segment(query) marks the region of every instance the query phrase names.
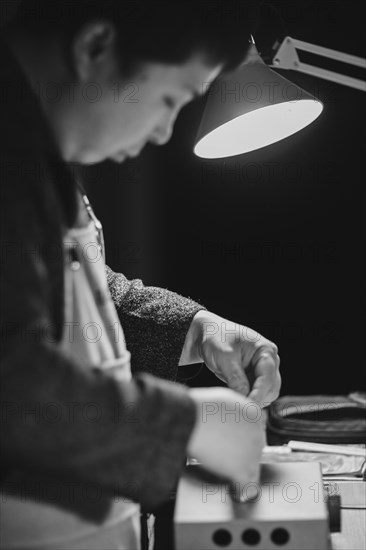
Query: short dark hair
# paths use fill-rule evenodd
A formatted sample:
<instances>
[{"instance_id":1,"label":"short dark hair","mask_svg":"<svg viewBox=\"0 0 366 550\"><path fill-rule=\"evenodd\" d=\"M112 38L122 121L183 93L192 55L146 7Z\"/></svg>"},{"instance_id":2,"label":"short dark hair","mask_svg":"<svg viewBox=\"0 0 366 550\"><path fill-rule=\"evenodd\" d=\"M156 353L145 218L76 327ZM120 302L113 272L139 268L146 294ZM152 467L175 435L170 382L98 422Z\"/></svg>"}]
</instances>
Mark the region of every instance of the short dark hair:
<instances>
[{"instance_id":1,"label":"short dark hair","mask_svg":"<svg viewBox=\"0 0 366 550\"><path fill-rule=\"evenodd\" d=\"M208 66L223 63L223 72L231 71L241 64L247 54L250 35L254 33L258 20L258 8L255 0L72 0L23 0L12 25L36 36L58 36L62 41L69 66L72 71L71 45L75 36L85 23L93 20L104 19L110 20L117 28L117 47L121 53L121 69L126 76L131 75L139 64L148 61L179 64L183 63L196 53L204 53Z\"/></svg>"}]
</instances>

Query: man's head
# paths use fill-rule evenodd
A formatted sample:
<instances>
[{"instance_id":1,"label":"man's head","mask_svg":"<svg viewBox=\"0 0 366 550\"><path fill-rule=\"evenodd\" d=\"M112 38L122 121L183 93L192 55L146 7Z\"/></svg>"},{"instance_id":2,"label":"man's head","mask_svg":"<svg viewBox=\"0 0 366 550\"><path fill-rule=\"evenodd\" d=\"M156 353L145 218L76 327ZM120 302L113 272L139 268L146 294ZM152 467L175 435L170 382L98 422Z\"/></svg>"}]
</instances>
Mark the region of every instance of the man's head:
<instances>
[{"instance_id":1,"label":"man's head","mask_svg":"<svg viewBox=\"0 0 366 550\"><path fill-rule=\"evenodd\" d=\"M239 65L245 57L255 15L252 1L212 0L202 2L186 0L163 1L153 0L138 0L126 2L115 0L78 0L74 2L63 0L25 0L11 29L24 45L17 47L17 52L33 85L38 91L46 115L54 130L64 159L71 162L90 163L99 162L108 158L121 162L128 156L136 156L147 142L163 144L169 140L175 120L181 108L195 96L206 92L209 83L222 71L230 71Z\"/></svg>"}]
</instances>

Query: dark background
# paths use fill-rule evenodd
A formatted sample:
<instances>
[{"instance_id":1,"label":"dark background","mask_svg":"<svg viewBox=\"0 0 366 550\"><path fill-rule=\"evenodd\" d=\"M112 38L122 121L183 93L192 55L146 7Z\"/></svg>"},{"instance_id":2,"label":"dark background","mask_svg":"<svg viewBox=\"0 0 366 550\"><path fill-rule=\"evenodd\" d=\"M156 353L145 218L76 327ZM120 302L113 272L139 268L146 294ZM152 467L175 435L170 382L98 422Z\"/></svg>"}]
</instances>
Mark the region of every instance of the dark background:
<instances>
[{"instance_id":1,"label":"dark background","mask_svg":"<svg viewBox=\"0 0 366 550\"><path fill-rule=\"evenodd\" d=\"M282 394L344 393L365 388L364 362L365 354L365 132L364 128L365 96L362 92L294 72L281 73L316 96L324 103L324 111L317 121L296 135L261 150L228 159L206 161L195 157L192 151L204 105L203 98L191 103L179 115L172 140L164 147L147 146L138 159L132 159L119 166L110 162L82 169L89 198L104 227L108 265L130 278L141 278L145 284L164 287L201 302L210 310L226 318L253 328L278 344L283 378ZM365 8L355 2L308 2L279 1L267 3L275 6L290 36L326 47L365 57ZM205 367L182 368L183 380L192 385L216 384L217 380ZM0 0L2 21L11 16L17 2ZM359 77L361 72L320 60L322 66Z\"/></svg>"}]
</instances>

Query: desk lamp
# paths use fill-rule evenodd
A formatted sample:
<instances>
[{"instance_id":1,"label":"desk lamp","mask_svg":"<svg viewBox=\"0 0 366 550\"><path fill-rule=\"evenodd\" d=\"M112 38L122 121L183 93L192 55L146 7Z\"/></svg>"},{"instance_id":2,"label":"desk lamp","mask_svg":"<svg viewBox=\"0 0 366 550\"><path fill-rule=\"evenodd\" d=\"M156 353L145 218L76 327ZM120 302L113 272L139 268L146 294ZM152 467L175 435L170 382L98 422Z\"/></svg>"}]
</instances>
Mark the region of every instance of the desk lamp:
<instances>
[{"instance_id":1,"label":"desk lamp","mask_svg":"<svg viewBox=\"0 0 366 550\"><path fill-rule=\"evenodd\" d=\"M260 56L252 37L248 56L242 65L231 73L217 79L210 88L206 105L198 132L194 153L201 158L215 158L228 157L252 151L279 141L295 133L316 120L323 110L323 104L313 96L270 68L295 70L361 90L366 92L366 85L364 81L301 62L298 55L297 49L366 69L366 60L362 58L297 40L287 36L274 54L272 61L267 65Z\"/></svg>"}]
</instances>

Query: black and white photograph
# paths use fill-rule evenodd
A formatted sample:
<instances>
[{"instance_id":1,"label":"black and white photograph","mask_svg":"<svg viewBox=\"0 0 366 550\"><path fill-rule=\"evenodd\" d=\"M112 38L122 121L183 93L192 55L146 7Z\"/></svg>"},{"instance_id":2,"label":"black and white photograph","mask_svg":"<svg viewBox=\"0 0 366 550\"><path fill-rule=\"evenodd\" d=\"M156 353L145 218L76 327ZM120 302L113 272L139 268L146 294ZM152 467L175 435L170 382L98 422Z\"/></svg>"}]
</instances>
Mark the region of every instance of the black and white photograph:
<instances>
[{"instance_id":1,"label":"black and white photograph","mask_svg":"<svg viewBox=\"0 0 366 550\"><path fill-rule=\"evenodd\" d=\"M0 550L366 550L366 371L365 366L366 190L366 6L353 0L0 0L0 395Z\"/></svg>"}]
</instances>

